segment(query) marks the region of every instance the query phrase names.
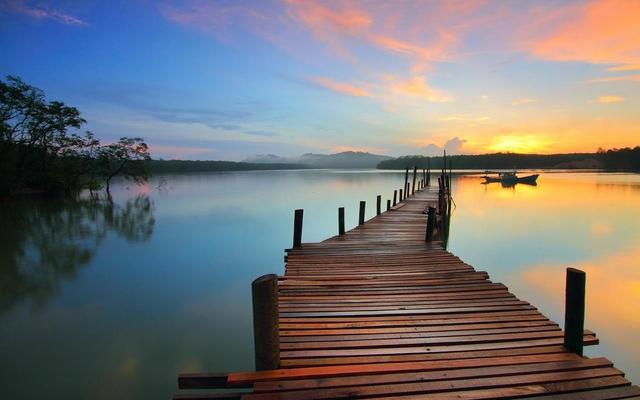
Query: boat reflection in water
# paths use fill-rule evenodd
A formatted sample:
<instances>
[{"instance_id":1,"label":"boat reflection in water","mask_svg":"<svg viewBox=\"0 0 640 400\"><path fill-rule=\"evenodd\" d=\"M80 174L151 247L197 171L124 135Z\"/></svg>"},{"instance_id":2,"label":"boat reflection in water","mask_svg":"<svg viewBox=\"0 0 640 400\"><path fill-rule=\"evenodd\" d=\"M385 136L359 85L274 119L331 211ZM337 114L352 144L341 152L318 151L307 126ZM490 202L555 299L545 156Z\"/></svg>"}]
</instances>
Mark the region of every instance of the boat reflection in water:
<instances>
[{"instance_id":1,"label":"boat reflection in water","mask_svg":"<svg viewBox=\"0 0 640 400\"><path fill-rule=\"evenodd\" d=\"M540 174L534 174L522 177L518 177L516 171L500 172L494 172L498 176L489 176L488 174L493 173L490 171L485 171L484 181L483 184L496 183L501 183L503 187L511 187L518 183L535 186L537 185L537 179Z\"/></svg>"}]
</instances>

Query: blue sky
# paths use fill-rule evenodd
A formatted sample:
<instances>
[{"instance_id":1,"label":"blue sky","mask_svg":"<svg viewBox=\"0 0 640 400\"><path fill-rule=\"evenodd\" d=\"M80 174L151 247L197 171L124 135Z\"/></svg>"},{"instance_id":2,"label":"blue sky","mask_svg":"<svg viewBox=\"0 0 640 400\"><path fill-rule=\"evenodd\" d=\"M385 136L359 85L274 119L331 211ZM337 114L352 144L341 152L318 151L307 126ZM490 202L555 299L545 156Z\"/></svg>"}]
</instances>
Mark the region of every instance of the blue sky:
<instances>
[{"instance_id":1,"label":"blue sky","mask_svg":"<svg viewBox=\"0 0 640 400\"><path fill-rule=\"evenodd\" d=\"M436 153L444 147L455 153L480 153L496 151L542 152L591 151L602 148L640 145L640 119L638 109L640 78L640 3L631 1L459 2L397 2L201 1L28 1L0 0L0 75L15 75L45 91L48 97L78 107L88 122L86 127L107 142L122 136L142 136L150 145L153 157L240 160L252 154L297 155L303 153L360 150L393 155Z\"/></svg>"}]
</instances>

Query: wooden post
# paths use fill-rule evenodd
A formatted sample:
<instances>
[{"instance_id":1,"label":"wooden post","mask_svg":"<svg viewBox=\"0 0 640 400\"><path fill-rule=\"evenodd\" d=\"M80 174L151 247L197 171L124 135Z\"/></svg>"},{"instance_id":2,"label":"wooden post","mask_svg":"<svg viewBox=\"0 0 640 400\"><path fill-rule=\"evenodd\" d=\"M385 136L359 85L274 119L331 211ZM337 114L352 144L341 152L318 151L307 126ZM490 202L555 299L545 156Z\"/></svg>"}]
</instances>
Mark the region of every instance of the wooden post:
<instances>
[{"instance_id":1,"label":"wooden post","mask_svg":"<svg viewBox=\"0 0 640 400\"><path fill-rule=\"evenodd\" d=\"M365 206L366 202L364 201L360 201L359 210L359 225L360 225L364 224L365 218Z\"/></svg>"},{"instance_id":2,"label":"wooden post","mask_svg":"<svg viewBox=\"0 0 640 400\"><path fill-rule=\"evenodd\" d=\"M399 192L399 201L402 202L403 200L403 189L400 189Z\"/></svg>"},{"instance_id":3,"label":"wooden post","mask_svg":"<svg viewBox=\"0 0 640 400\"><path fill-rule=\"evenodd\" d=\"M409 169L407 166L405 172L405 177L403 189L404 191L404 198L408 197L408 191L406 190L408 183L408 173Z\"/></svg>"},{"instance_id":4,"label":"wooden post","mask_svg":"<svg viewBox=\"0 0 640 400\"><path fill-rule=\"evenodd\" d=\"M253 281L252 286L253 318L255 357L255 367L257 371L278 369L280 356L278 306L278 279L276 274L269 274L261 277Z\"/></svg>"},{"instance_id":5,"label":"wooden post","mask_svg":"<svg viewBox=\"0 0 640 400\"><path fill-rule=\"evenodd\" d=\"M404 189L405 189L404 194L404 198L406 199L409 195L410 185L411 184L407 182Z\"/></svg>"},{"instance_id":6,"label":"wooden post","mask_svg":"<svg viewBox=\"0 0 640 400\"><path fill-rule=\"evenodd\" d=\"M338 225L339 235L344 235L345 231L345 220L344 207L339 207L338 210Z\"/></svg>"},{"instance_id":7,"label":"wooden post","mask_svg":"<svg viewBox=\"0 0 640 400\"><path fill-rule=\"evenodd\" d=\"M583 352L584 318L585 310L585 291L586 275L583 271L572 268L567 268L566 273L565 319L564 334L564 346L570 351L582 356Z\"/></svg>"},{"instance_id":8,"label":"wooden post","mask_svg":"<svg viewBox=\"0 0 640 400\"><path fill-rule=\"evenodd\" d=\"M394 190L393 199L393 205L394 207L397 203L397 190Z\"/></svg>"},{"instance_id":9,"label":"wooden post","mask_svg":"<svg viewBox=\"0 0 640 400\"><path fill-rule=\"evenodd\" d=\"M426 241L432 241L435 225L435 215L436 209L433 207L429 206L428 209L426 235L425 237Z\"/></svg>"},{"instance_id":10,"label":"wooden post","mask_svg":"<svg viewBox=\"0 0 640 400\"><path fill-rule=\"evenodd\" d=\"M391 207L391 200L389 199L387 199L387 206L386 210L389 211Z\"/></svg>"},{"instance_id":11,"label":"wooden post","mask_svg":"<svg viewBox=\"0 0 640 400\"><path fill-rule=\"evenodd\" d=\"M430 158L428 158L427 163L427 172L426 185L429 186L430 186Z\"/></svg>"},{"instance_id":12,"label":"wooden post","mask_svg":"<svg viewBox=\"0 0 640 400\"><path fill-rule=\"evenodd\" d=\"M381 213L381 195L377 195L376 202L376 215L380 215Z\"/></svg>"},{"instance_id":13,"label":"wooden post","mask_svg":"<svg viewBox=\"0 0 640 400\"><path fill-rule=\"evenodd\" d=\"M302 242L302 238L303 216L303 209L296 209L294 216L294 224L293 243L293 247L300 247Z\"/></svg>"},{"instance_id":14,"label":"wooden post","mask_svg":"<svg viewBox=\"0 0 640 400\"><path fill-rule=\"evenodd\" d=\"M414 195L416 190L416 184L417 172L417 168L418 167L414 166L413 175L412 186L412 190L411 194Z\"/></svg>"}]
</instances>

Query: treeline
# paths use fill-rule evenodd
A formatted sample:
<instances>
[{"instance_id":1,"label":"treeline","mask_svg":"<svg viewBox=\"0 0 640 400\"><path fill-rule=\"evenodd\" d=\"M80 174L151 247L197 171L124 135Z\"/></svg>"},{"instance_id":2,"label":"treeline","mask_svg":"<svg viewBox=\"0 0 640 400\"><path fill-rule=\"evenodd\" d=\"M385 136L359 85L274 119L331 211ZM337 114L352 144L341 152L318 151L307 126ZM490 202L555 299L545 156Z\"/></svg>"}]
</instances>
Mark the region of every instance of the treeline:
<instances>
[{"instance_id":1,"label":"treeline","mask_svg":"<svg viewBox=\"0 0 640 400\"><path fill-rule=\"evenodd\" d=\"M597 154L598 159L603 163L606 169L615 170L623 170L640 171L640 146L632 148L612 149L605 151L601 149Z\"/></svg>"},{"instance_id":2,"label":"treeline","mask_svg":"<svg viewBox=\"0 0 640 400\"><path fill-rule=\"evenodd\" d=\"M640 147L605 150L600 149L595 153L578 153L545 155L535 154L500 153L476 155L457 155L447 156L447 165L450 160L454 169L478 169L482 170L501 169L533 169L566 168L572 169L591 168L598 168L624 170L640 170ZM429 164L432 169L441 169L443 165L443 157L406 156L380 162L377 166L378 169L404 169L408 167L428 168Z\"/></svg>"},{"instance_id":3,"label":"treeline","mask_svg":"<svg viewBox=\"0 0 640 400\"><path fill-rule=\"evenodd\" d=\"M148 179L148 170L145 162L151 158L147 146L142 138L121 138L117 143L103 144L89 131L80 134L79 130L86 122L75 107L70 107L59 101L47 101L42 91L25 83L18 77L8 76L5 81L0 81L0 197L26 191L34 191L50 193L72 193L84 189L97 190L104 186L109 193L109 185L113 177L121 175L139 182Z\"/></svg>"},{"instance_id":4,"label":"treeline","mask_svg":"<svg viewBox=\"0 0 640 400\"><path fill-rule=\"evenodd\" d=\"M203 161L181 160L150 160L149 165L150 171L155 174L170 173L202 172L221 171L237 171L260 170L306 169L310 169L309 165L281 163L253 163L226 161Z\"/></svg>"}]
</instances>

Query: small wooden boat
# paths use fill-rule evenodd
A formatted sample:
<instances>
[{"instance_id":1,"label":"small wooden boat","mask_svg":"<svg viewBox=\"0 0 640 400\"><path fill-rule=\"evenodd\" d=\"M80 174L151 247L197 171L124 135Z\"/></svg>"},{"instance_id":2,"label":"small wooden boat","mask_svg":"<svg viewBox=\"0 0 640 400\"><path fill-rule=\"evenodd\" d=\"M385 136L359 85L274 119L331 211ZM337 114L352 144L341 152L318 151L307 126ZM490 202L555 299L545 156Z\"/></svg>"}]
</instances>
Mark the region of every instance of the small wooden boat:
<instances>
[{"instance_id":1,"label":"small wooden boat","mask_svg":"<svg viewBox=\"0 0 640 400\"><path fill-rule=\"evenodd\" d=\"M511 186L520 183L532 185L536 185L536 181L539 175L540 174L536 174L520 177L517 176L515 171L511 172L499 172L497 177L486 175L484 176L485 182L483 183L492 183L497 182L501 183L505 186ZM489 174L489 171L486 171L485 174Z\"/></svg>"}]
</instances>

